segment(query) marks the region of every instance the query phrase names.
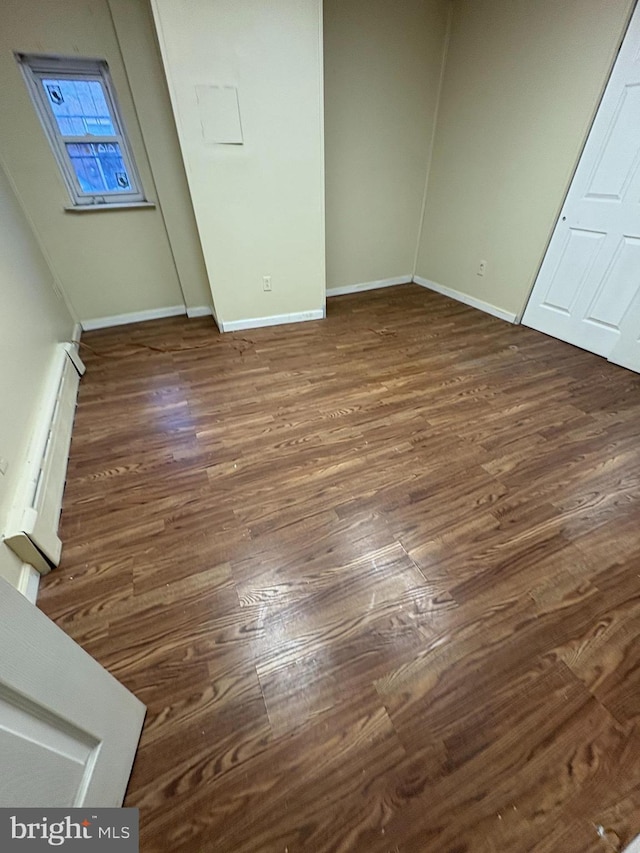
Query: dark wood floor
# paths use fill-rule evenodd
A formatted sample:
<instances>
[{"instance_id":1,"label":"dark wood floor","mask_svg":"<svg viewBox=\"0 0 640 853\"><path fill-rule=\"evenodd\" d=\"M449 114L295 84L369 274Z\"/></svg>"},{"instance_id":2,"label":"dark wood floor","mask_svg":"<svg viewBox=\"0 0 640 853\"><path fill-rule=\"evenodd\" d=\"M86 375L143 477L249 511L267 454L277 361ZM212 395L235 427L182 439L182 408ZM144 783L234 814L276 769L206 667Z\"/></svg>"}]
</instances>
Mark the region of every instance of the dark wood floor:
<instances>
[{"instance_id":1,"label":"dark wood floor","mask_svg":"<svg viewBox=\"0 0 640 853\"><path fill-rule=\"evenodd\" d=\"M126 803L141 809L142 851L438 853L602 853L619 850L640 830L640 376L524 327L514 327L413 285L329 300L327 321L218 336L210 320L172 319L85 335L87 374L82 382L63 515L64 562L42 584L39 605L149 706Z\"/></svg>"}]
</instances>

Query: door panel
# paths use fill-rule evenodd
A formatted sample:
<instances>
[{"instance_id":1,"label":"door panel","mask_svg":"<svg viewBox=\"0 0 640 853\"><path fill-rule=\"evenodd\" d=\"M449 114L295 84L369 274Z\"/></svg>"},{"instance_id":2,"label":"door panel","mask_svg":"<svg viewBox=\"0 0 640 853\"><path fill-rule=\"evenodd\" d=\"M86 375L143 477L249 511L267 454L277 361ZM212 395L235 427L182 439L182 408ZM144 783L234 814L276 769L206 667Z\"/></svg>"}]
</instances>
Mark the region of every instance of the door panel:
<instances>
[{"instance_id":1,"label":"door panel","mask_svg":"<svg viewBox=\"0 0 640 853\"><path fill-rule=\"evenodd\" d=\"M640 7L633 17L585 147L523 318L525 324L606 357L610 356L623 336L637 337L631 323L631 308L640 290Z\"/></svg>"},{"instance_id":2,"label":"door panel","mask_svg":"<svg viewBox=\"0 0 640 853\"><path fill-rule=\"evenodd\" d=\"M550 279L549 287L542 303L546 308L555 309L566 315L570 315L576 301L579 296L596 257L602 247L606 234L599 232L588 231L575 228L569 228L564 238L557 265ZM570 274L576 283L576 287L572 289L566 288L566 279Z\"/></svg>"},{"instance_id":3,"label":"door panel","mask_svg":"<svg viewBox=\"0 0 640 853\"><path fill-rule=\"evenodd\" d=\"M0 579L0 753L2 760L0 779L0 807L39 806L59 807L86 806L121 806L145 714L144 705L40 611L10 585Z\"/></svg>"},{"instance_id":4,"label":"door panel","mask_svg":"<svg viewBox=\"0 0 640 853\"><path fill-rule=\"evenodd\" d=\"M52 790L57 801L55 805L74 806L82 799L83 791L90 775L99 741L86 733L69 726L64 720L47 713L46 709L30 700L18 696L3 685L0 697L0 754L2 758L3 777L11 780L11 784L20 790L20 805L26 807L42 805L41 792L38 785L33 785L31 779L21 779L30 767L39 766L38 775L57 780Z\"/></svg>"},{"instance_id":5,"label":"door panel","mask_svg":"<svg viewBox=\"0 0 640 853\"><path fill-rule=\"evenodd\" d=\"M609 358L612 362L640 373L640 293L638 293L621 321L621 335Z\"/></svg>"},{"instance_id":6,"label":"door panel","mask_svg":"<svg viewBox=\"0 0 640 853\"><path fill-rule=\"evenodd\" d=\"M614 329L619 330L621 322L638 289L640 282L640 238L623 237L616 250L607 271L601 281L585 314L585 319L589 322Z\"/></svg>"},{"instance_id":7,"label":"door panel","mask_svg":"<svg viewBox=\"0 0 640 853\"><path fill-rule=\"evenodd\" d=\"M625 198L629 185L638 166L638 153L640 149L640 124L637 119L640 109L640 84L634 83L624 87L612 119L607 129L601 150L585 194L585 199L601 200L605 199L620 202Z\"/></svg>"}]
</instances>

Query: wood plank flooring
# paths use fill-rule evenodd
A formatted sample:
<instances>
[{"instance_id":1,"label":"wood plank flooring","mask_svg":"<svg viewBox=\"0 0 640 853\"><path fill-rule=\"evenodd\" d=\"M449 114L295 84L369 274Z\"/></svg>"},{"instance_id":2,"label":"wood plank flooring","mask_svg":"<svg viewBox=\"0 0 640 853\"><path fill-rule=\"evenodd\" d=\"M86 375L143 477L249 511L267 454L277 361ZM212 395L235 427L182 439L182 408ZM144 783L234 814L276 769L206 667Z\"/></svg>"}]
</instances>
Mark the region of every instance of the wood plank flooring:
<instances>
[{"instance_id":1,"label":"wood plank flooring","mask_svg":"<svg viewBox=\"0 0 640 853\"><path fill-rule=\"evenodd\" d=\"M608 853L621 850L640 829L640 376L536 332L505 323L413 285L330 299L327 321L219 335L210 320L170 319L84 335L87 375L82 381L62 517L63 561L42 583L39 604L50 616L147 704L149 709L125 804L140 807L142 851L268 853L360 851L367 853Z\"/></svg>"}]
</instances>

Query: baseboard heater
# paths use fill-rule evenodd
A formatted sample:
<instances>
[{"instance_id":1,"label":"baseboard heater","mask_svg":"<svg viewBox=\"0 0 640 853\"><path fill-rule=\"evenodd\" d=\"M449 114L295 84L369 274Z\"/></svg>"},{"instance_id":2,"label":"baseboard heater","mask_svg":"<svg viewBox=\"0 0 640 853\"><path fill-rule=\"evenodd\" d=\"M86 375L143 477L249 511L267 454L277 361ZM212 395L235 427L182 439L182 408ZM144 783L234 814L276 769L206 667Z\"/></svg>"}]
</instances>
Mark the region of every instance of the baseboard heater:
<instances>
[{"instance_id":1,"label":"baseboard heater","mask_svg":"<svg viewBox=\"0 0 640 853\"><path fill-rule=\"evenodd\" d=\"M75 409L80 378L85 369L74 345L62 343L56 350L49 381L43 399L40 418L31 440L24 475L18 489L5 534L4 541L23 561L35 567L41 574L45 574L60 563L62 544L58 532Z\"/></svg>"}]
</instances>

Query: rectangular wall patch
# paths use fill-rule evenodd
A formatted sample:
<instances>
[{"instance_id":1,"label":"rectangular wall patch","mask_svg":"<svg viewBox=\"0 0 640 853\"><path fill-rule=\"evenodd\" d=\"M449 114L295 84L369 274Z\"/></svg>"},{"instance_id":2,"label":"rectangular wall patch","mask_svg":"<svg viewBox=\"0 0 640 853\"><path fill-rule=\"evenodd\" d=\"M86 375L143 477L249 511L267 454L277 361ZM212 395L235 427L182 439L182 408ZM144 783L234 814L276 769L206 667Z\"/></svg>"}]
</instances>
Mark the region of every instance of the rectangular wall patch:
<instances>
[{"instance_id":1,"label":"rectangular wall patch","mask_svg":"<svg viewBox=\"0 0 640 853\"><path fill-rule=\"evenodd\" d=\"M237 88L232 86L206 85L198 85L195 87L203 138L206 143L227 144L243 144L243 137Z\"/></svg>"}]
</instances>

